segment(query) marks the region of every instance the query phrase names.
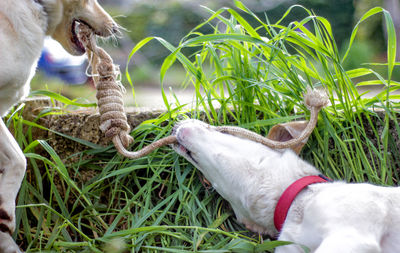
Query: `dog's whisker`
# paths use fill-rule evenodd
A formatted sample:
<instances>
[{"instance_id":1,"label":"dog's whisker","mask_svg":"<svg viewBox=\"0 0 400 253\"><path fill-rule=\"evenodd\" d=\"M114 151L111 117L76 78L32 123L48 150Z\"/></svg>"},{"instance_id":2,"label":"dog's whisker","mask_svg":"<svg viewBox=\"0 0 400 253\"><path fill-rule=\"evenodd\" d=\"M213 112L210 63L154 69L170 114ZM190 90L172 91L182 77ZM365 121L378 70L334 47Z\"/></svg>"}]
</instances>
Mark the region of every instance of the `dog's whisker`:
<instances>
[{"instance_id":1,"label":"dog's whisker","mask_svg":"<svg viewBox=\"0 0 400 253\"><path fill-rule=\"evenodd\" d=\"M114 35L110 36L110 40L114 47L117 47L119 44L119 39L116 34L112 34Z\"/></svg>"},{"instance_id":2,"label":"dog's whisker","mask_svg":"<svg viewBox=\"0 0 400 253\"><path fill-rule=\"evenodd\" d=\"M122 14L117 14L119 15L115 15L111 17L116 20L120 18L127 18L127 16Z\"/></svg>"}]
</instances>

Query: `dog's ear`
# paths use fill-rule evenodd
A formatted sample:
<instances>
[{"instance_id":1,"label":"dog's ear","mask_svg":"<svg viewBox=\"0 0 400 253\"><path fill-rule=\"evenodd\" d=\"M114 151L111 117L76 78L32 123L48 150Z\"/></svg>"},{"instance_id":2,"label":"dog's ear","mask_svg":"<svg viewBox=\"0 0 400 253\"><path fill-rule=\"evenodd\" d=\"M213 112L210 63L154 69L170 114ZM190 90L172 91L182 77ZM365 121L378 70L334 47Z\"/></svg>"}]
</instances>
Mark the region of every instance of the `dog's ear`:
<instances>
[{"instance_id":1,"label":"dog's ear","mask_svg":"<svg viewBox=\"0 0 400 253\"><path fill-rule=\"evenodd\" d=\"M282 124L278 124L272 127L269 132L267 138L277 141L282 142L290 140L299 137L308 124L308 121L294 121L296 122L291 122ZM307 141L309 139L307 138L290 149L294 150L298 155Z\"/></svg>"}]
</instances>

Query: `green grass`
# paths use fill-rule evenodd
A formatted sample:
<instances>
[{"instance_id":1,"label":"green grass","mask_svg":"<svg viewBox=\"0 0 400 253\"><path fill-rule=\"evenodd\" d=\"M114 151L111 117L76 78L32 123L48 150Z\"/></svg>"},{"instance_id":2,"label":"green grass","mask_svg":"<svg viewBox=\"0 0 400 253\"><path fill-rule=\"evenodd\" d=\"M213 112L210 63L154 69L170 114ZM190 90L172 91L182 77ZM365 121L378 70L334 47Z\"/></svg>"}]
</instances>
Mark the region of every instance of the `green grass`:
<instances>
[{"instance_id":1,"label":"green grass","mask_svg":"<svg viewBox=\"0 0 400 253\"><path fill-rule=\"evenodd\" d=\"M350 37L350 49L360 24L371 15L384 15L388 32L387 62L366 65L356 69L347 70L342 67L347 56L339 53L328 21L303 8L309 17L283 26L281 22L293 8L302 8L294 5L277 23L270 24L266 17L258 18L237 0L237 9L209 10L210 18L184 37L179 45L175 46L160 38L155 37L143 39L132 51L130 58L151 40L157 40L171 51L160 69L160 80L162 85L170 67L178 63L188 72L184 84L195 87L196 98L191 108L191 117L206 120L214 124L235 124L265 134L272 125L301 118L309 113L301 102L307 86L325 89L331 102L320 114L318 125L301 155L332 178L396 186L398 181L400 128L397 121L398 97L389 93L399 88L399 83L391 79L395 66L395 34L391 18L387 11L377 7L365 14ZM76 154L77 162L65 164L46 141L32 139L32 128L39 127L36 123L22 119L20 107L6 119L8 125L16 131L18 140L30 164L18 198L17 220L19 229L14 236L27 252L104 252L186 252L259 252L271 250L280 244L249 232L237 223L229 206L218 194L203 187L193 166L166 147L138 160L129 160L119 157L112 146L104 148L75 139L88 147L86 151ZM173 103L164 98L168 112L156 119L145 122L133 131L137 148L169 134L176 120L187 117L178 97ZM385 91L373 98L362 98L356 88L356 82L362 76L362 85L379 83L386 87ZM206 25L214 26L214 34L200 34L199 29ZM64 100L67 104L76 105L74 101L66 100L56 94L46 93L51 98ZM383 65L387 68L387 76L381 76L374 69ZM196 47L197 53L189 56L184 53L187 47ZM247 22L250 17L260 24L254 28ZM127 73L127 77L133 86L134 78Z\"/></svg>"}]
</instances>

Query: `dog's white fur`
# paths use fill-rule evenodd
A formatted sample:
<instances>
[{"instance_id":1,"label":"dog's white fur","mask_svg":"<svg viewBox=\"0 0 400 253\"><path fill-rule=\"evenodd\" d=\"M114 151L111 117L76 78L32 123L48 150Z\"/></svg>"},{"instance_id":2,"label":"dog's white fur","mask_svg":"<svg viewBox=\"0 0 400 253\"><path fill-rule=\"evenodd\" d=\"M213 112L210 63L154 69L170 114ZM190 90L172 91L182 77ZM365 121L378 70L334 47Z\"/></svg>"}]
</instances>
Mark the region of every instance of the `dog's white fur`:
<instances>
[{"instance_id":1,"label":"dog's white fur","mask_svg":"<svg viewBox=\"0 0 400 253\"><path fill-rule=\"evenodd\" d=\"M103 36L108 36L117 31L118 27L113 20L99 5L96 0L1 0L0 5L0 116L3 117L12 106L26 97L29 91L29 84L34 74L43 45L45 36L51 36L62 44L65 49L72 54L79 55L84 53L83 47L77 43L74 36L76 21L85 23L91 27L96 34ZM0 120L0 231L0 252L15 252L18 247L10 244L10 236L3 232L12 233L15 228L15 200L25 172L26 161L22 152L2 120Z\"/></svg>"},{"instance_id":2,"label":"dog's white fur","mask_svg":"<svg viewBox=\"0 0 400 253\"><path fill-rule=\"evenodd\" d=\"M173 147L177 152L188 160L202 172L220 195L230 202L238 220L246 225L247 229L276 236L277 232L273 224L273 217L274 209L280 196L289 185L301 177L321 174L316 168L301 159L292 150L276 151L257 143L215 131L212 127L202 122L194 120L180 122L174 130L179 144ZM278 239L296 243L292 245L278 247L275 251L279 253L292 252L303 252L301 245L308 247L312 252L323 253L336 252L377 253L375 252L394 253L400 252L400 189L396 187L381 187L368 184L349 184L342 182L334 182L310 185L298 195L290 208L288 215Z\"/></svg>"}]
</instances>

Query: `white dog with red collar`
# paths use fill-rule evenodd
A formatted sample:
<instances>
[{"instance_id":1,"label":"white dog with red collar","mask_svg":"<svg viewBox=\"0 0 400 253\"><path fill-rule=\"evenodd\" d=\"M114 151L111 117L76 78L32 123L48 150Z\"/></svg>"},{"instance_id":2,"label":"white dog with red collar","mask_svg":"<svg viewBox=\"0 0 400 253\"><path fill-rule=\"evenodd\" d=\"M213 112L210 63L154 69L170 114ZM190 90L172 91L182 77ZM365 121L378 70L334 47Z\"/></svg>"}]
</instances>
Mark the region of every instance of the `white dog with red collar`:
<instances>
[{"instance_id":1,"label":"white dog with red collar","mask_svg":"<svg viewBox=\"0 0 400 253\"><path fill-rule=\"evenodd\" d=\"M211 126L196 120L182 121L173 131L179 143L173 148L200 170L221 196L230 202L238 220L250 230L275 236L280 240L293 242L294 244L278 247L275 252L304 252L300 245L305 246L313 252L324 253L342 253L346 252L365 253L369 252L400 253L400 189L396 187L382 187L369 184L350 184L342 182L321 183L329 180L318 175L321 173L313 166L299 158L292 150L277 151L255 142L219 132ZM293 132L289 125L285 125L288 131ZM281 202L276 209L278 201Z\"/></svg>"}]
</instances>

